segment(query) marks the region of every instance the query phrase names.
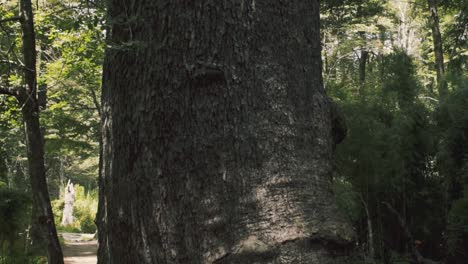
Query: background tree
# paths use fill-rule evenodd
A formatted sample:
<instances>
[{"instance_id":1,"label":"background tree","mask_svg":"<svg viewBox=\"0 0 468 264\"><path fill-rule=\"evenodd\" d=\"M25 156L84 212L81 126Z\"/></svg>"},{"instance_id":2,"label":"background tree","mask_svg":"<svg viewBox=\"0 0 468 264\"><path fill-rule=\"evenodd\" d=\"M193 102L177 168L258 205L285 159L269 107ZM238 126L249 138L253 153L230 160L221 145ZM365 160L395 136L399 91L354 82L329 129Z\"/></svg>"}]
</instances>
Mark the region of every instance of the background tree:
<instances>
[{"instance_id":1,"label":"background tree","mask_svg":"<svg viewBox=\"0 0 468 264\"><path fill-rule=\"evenodd\" d=\"M74 213L75 225L67 231L82 231L94 233L95 227L93 222L97 201L97 185L99 122L99 95L103 52L102 7L87 1L38 1L33 4L37 57L38 102L41 114L41 131L45 138L45 159L47 182L54 205L54 214L60 214L64 204L60 199L60 192L66 183L66 179L70 179L86 188L75 185L77 189L77 206ZM0 101L0 151L1 161L0 180L9 191L29 196L31 188L27 174L26 144L20 106L14 97L1 96ZM13 1L0 5L0 18L5 20L1 26L0 37L1 41L0 64L2 82L13 87L23 86L23 79L20 25L17 21L18 13L18 3ZM23 263L34 261L35 257L29 256L45 253L32 250L27 246L30 242L26 231L31 220L9 219L8 221L23 223L16 232L14 243L10 246L6 246L0 254L7 261L17 261ZM29 218L31 213L21 212L22 217ZM27 205L22 210L32 210Z\"/></svg>"},{"instance_id":2,"label":"background tree","mask_svg":"<svg viewBox=\"0 0 468 264\"><path fill-rule=\"evenodd\" d=\"M432 31L433 47L435 58L434 64L437 75L437 82L438 90L440 98L445 98L447 94L447 85L445 80L445 71L444 56L442 38L440 30L439 19L438 4L439 6L438 0L427 0L428 7L430 16L429 17L429 23Z\"/></svg>"},{"instance_id":3,"label":"background tree","mask_svg":"<svg viewBox=\"0 0 468 264\"><path fill-rule=\"evenodd\" d=\"M9 83L1 88L0 93L16 97L21 110L22 116L25 126L26 142L28 162L28 170L33 200L33 210L32 233L36 239L35 243L40 244L43 240L47 240L47 256L50 263L63 263L63 257L56 230L46 180L46 173L44 157L44 141L39 122L39 108L37 86L36 57L36 40L35 36L33 14L31 1L25 0L20 0L19 16L13 20L19 20L22 36L22 54L24 64L20 67L24 75L24 83L22 87L11 87Z\"/></svg>"}]
</instances>

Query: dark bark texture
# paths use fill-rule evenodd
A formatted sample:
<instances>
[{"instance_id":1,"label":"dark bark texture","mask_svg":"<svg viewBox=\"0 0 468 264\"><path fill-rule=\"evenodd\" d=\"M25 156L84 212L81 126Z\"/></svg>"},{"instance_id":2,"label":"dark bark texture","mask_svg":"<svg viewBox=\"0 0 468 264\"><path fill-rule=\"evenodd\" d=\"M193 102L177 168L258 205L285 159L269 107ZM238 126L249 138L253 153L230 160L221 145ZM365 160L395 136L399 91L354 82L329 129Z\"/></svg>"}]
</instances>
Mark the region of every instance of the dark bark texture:
<instances>
[{"instance_id":1,"label":"dark bark texture","mask_svg":"<svg viewBox=\"0 0 468 264\"><path fill-rule=\"evenodd\" d=\"M101 195L98 219L99 241L98 263L224 263L338 263L337 258L344 254L354 235L352 229L336 209L330 189L333 147L332 106L322 87L319 30L319 2L298 0L282 1L259 0L208 1L110 0L109 5L109 42L104 69L102 102L103 116L103 162L101 174Z\"/></svg>"},{"instance_id":2,"label":"dark bark texture","mask_svg":"<svg viewBox=\"0 0 468 264\"><path fill-rule=\"evenodd\" d=\"M369 55L369 51L368 51L364 48L362 49L361 50L361 55L359 59L359 71L360 91L360 95L363 96L363 91L366 79L366 68Z\"/></svg>"},{"instance_id":3,"label":"dark bark texture","mask_svg":"<svg viewBox=\"0 0 468 264\"><path fill-rule=\"evenodd\" d=\"M36 48L32 7L30 0L21 0L20 5L21 23L24 61L25 69L24 73L25 77L25 87L18 90L17 98L22 110L23 119L25 124L29 173L33 202L33 212L32 235L33 243L39 243L38 247L42 249L42 243L47 243L48 264L63 264L63 257L61 247L58 239L51 206L46 179L46 172L44 160L44 139L41 130L39 119L39 106L37 96Z\"/></svg>"}]
</instances>

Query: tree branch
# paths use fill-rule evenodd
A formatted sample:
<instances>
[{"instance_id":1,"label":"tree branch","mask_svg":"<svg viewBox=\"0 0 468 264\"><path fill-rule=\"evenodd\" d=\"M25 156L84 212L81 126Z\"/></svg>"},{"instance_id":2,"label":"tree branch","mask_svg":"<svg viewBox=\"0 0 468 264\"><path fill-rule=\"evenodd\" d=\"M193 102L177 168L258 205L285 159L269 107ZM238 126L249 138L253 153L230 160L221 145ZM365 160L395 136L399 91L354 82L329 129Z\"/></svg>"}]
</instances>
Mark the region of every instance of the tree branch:
<instances>
[{"instance_id":1,"label":"tree branch","mask_svg":"<svg viewBox=\"0 0 468 264\"><path fill-rule=\"evenodd\" d=\"M18 96L18 92L17 90L13 88L0 86L0 96L1 94L5 95L16 96L14 97Z\"/></svg>"},{"instance_id":2,"label":"tree branch","mask_svg":"<svg viewBox=\"0 0 468 264\"><path fill-rule=\"evenodd\" d=\"M5 19L1 19L0 22L1 23L9 22L14 21L20 21L21 19L21 17L15 16L17 17L13 17Z\"/></svg>"},{"instance_id":3,"label":"tree branch","mask_svg":"<svg viewBox=\"0 0 468 264\"><path fill-rule=\"evenodd\" d=\"M11 66L22 70L25 69L24 65L21 64L17 62L9 60L0 60L0 64L6 64Z\"/></svg>"},{"instance_id":4,"label":"tree branch","mask_svg":"<svg viewBox=\"0 0 468 264\"><path fill-rule=\"evenodd\" d=\"M101 106L99 102L98 97L96 94L95 90L91 87L88 90L90 91L92 98L94 104L97 111L99 115L100 118L101 116L102 111Z\"/></svg>"}]
</instances>

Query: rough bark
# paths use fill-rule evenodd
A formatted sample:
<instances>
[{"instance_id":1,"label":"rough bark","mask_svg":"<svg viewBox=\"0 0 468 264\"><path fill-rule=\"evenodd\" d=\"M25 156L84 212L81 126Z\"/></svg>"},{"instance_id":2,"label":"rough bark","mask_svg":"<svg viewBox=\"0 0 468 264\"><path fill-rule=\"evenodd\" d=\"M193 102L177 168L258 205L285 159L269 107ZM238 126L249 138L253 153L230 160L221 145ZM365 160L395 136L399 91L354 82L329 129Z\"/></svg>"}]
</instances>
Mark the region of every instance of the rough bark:
<instances>
[{"instance_id":1,"label":"rough bark","mask_svg":"<svg viewBox=\"0 0 468 264\"><path fill-rule=\"evenodd\" d=\"M64 207L62 220L61 225L63 226L67 226L73 224L74 220L73 214L74 208L75 196L75 192L74 187L70 180L69 180L65 189L64 202Z\"/></svg>"},{"instance_id":2,"label":"rough bark","mask_svg":"<svg viewBox=\"0 0 468 264\"><path fill-rule=\"evenodd\" d=\"M141 1L111 0L108 11L110 24L103 80L102 108L103 112L103 162L100 181L99 242L98 263L337 263L336 257L342 255L354 236L351 228L337 210L330 190L333 144L332 106L323 89L321 74L318 1L281 1L259 0L209 1Z\"/></svg>"},{"instance_id":3,"label":"rough bark","mask_svg":"<svg viewBox=\"0 0 468 264\"><path fill-rule=\"evenodd\" d=\"M445 80L444 81L445 70L443 54L443 47L442 40L439 23L439 18L437 6L437 0L427 0L429 9L430 15L429 19L432 32L434 52L435 58L435 68L437 76L437 85L440 98L445 98L448 92L447 84Z\"/></svg>"},{"instance_id":4,"label":"rough bark","mask_svg":"<svg viewBox=\"0 0 468 264\"><path fill-rule=\"evenodd\" d=\"M22 31L23 52L25 69L24 73L25 77L25 84L24 88L18 90L17 98L22 110L23 119L25 123L30 184L33 198L33 230L38 237L35 237L36 240L45 240L47 244L47 254L49 263L58 264L63 264L63 257L56 230L46 180L46 172L44 160L44 141L40 126L39 117L39 108L37 100L36 51L32 6L30 0L20 0L21 27Z\"/></svg>"}]
</instances>

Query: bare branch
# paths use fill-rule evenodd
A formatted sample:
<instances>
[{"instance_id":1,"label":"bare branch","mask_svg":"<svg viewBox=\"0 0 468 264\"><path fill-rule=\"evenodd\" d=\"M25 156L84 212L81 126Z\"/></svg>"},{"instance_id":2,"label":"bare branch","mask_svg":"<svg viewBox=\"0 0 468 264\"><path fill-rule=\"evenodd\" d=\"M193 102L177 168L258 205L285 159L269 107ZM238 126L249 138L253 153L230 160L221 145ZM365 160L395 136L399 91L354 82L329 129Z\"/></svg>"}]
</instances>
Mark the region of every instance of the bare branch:
<instances>
[{"instance_id":1,"label":"bare branch","mask_svg":"<svg viewBox=\"0 0 468 264\"><path fill-rule=\"evenodd\" d=\"M20 63L10 60L0 60L0 64L6 64L19 69L24 69L24 65L23 65L19 62Z\"/></svg>"},{"instance_id":2,"label":"bare branch","mask_svg":"<svg viewBox=\"0 0 468 264\"><path fill-rule=\"evenodd\" d=\"M88 89L91 95L95 108L97 111L100 117L101 117L102 111L101 106L99 102L98 97L95 90L94 91L93 87L88 87Z\"/></svg>"},{"instance_id":3,"label":"bare branch","mask_svg":"<svg viewBox=\"0 0 468 264\"><path fill-rule=\"evenodd\" d=\"M428 96L419 96L420 99L427 99L433 101L437 103L439 102L439 100Z\"/></svg>"},{"instance_id":4,"label":"bare branch","mask_svg":"<svg viewBox=\"0 0 468 264\"><path fill-rule=\"evenodd\" d=\"M391 206L388 202L382 202L382 204L386 206L388 210L394 214L398 219L398 221L400 225L403 230L409 246L411 247L412 253L417 263L424 264L439 264L439 262L434 261L430 259L424 258L416 246L415 247L414 241L415 241L409 228L407 225L405 220L398 211Z\"/></svg>"}]
</instances>

